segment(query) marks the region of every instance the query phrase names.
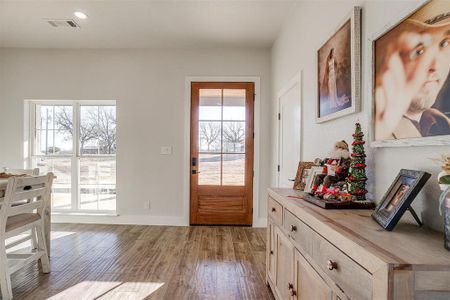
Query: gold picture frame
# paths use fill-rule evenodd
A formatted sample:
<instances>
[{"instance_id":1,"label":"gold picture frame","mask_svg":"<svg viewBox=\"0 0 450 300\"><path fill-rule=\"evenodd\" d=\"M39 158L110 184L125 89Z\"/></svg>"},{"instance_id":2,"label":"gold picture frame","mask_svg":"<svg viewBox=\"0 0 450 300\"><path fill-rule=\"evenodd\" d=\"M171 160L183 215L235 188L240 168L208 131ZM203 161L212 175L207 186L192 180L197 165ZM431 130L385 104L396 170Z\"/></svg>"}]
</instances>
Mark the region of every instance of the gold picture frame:
<instances>
[{"instance_id":1,"label":"gold picture frame","mask_svg":"<svg viewBox=\"0 0 450 300\"><path fill-rule=\"evenodd\" d=\"M307 174L306 170L309 170L315 165L314 162L306 162L302 161L300 162L299 162L297 171L294 183L293 189L303 191L305 188L308 177L308 172Z\"/></svg>"}]
</instances>

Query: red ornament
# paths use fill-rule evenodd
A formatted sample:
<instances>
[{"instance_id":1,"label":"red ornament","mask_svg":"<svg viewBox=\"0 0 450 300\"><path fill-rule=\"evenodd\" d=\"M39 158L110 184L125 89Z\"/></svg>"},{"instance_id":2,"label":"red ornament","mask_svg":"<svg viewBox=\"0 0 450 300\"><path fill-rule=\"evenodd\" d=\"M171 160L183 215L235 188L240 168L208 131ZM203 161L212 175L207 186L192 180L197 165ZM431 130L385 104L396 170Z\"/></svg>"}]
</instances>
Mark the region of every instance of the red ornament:
<instances>
[{"instance_id":1,"label":"red ornament","mask_svg":"<svg viewBox=\"0 0 450 300\"><path fill-rule=\"evenodd\" d=\"M364 164L356 164L356 165L352 167L356 168L364 168L367 166Z\"/></svg>"}]
</instances>

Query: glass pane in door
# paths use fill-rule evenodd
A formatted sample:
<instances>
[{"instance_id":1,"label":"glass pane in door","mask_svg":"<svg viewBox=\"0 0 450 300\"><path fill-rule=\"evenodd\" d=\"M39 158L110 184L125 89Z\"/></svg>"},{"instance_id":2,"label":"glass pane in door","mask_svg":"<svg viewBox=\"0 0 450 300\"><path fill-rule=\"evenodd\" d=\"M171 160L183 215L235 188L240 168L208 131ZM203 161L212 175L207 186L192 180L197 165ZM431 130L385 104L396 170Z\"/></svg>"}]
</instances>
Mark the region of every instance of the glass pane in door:
<instances>
[{"instance_id":1,"label":"glass pane in door","mask_svg":"<svg viewBox=\"0 0 450 300\"><path fill-rule=\"evenodd\" d=\"M215 120L220 121L222 118L222 89L200 89L199 94L199 120L206 121L211 120Z\"/></svg>"},{"instance_id":2,"label":"glass pane in door","mask_svg":"<svg viewBox=\"0 0 450 300\"><path fill-rule=\"evenodd\" d=\"M232 120L245 121L246 119L246 109L245 105L246 101L246 89L223 89L223 120L228 121Z\"/></svg>"},{"instance_id":3,"label":"glass pane in door","mask_svg":"<svg viewBox=\"0 0 450 300\"><path fill-rule=\"evenodd\" d=\"M245 128L245 120L240 122L223 122L223 151L221 152L228 153L245 153L245 139L246 135Z\"/></svg>"},{"instance_id":4,"label":"glass pane in door","mask_svg":"<svg viewBox=\"0 0 450 300\"><path fill-rule=\"evenodd\" d=\"M245 185L245 154L224 154L223 157L222 186L223 185L241 186Z\"/></svg>"},{"instance_id":5,"label":"glass pane in door","mask_svg":"<svg viewBox=\"0 0 450 300\"><path fill-rule=\"evenodd\" d=\"M216 152L220 153L222 145L222 126L221 122L211 121L199 121L199 152Z\"/></svg>"},{"instance_id":6,"label":"glass pane in door","mask_svg":"<svg viewBox=\"0 0 450 300\"><path fill-rule=\"evenodd\" d=\"M203 154L199 154L198 172L198 185L221 185L221 154Z\"/></svg>"}]
</instances>

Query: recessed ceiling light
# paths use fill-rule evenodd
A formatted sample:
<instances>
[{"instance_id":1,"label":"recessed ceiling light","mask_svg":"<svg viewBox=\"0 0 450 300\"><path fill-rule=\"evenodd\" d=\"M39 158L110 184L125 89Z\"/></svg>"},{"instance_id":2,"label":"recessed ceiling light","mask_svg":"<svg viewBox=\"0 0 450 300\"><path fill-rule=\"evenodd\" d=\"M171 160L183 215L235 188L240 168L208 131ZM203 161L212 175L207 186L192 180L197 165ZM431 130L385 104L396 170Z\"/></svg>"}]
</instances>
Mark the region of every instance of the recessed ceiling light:
<instances>
[{"instance_id":1,"label":"recessed ceiling light","mask_svg":"<svg viewBox=\"0 0 450 300\"><path fill-rule=\"evenodd\" d=\"M74 14L77 18L82 19L87 19L88 16L84 13L80 11L75 11Z\"/></svg>"}]
</instances>

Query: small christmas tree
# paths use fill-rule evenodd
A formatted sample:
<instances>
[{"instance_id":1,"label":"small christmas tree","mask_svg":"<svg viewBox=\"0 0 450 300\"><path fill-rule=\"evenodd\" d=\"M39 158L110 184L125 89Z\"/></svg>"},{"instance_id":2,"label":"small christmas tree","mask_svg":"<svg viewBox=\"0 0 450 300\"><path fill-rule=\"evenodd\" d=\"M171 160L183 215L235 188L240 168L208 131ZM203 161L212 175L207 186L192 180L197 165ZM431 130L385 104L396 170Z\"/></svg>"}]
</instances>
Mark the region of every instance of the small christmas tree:
<instances>
[{"instance_id":1,"label":"small christmas tree","mask_svg":"<svg viewBox=\"0 0 450 300\"><path fill-rule=\"evenodd\" d=\"M351 161L349 174L348 178L349 192L352 196L352 201L365 201L366 199L365 194L366 196L367 191L365 187L367 179L366 174L366 168L365 159L366 157L364 147L365 142L363 139L364 135L361 129L360 123L356 123L355 126L356 126L355 133L352 135L354 139L352 146Z\"/></svg>"}]
</instances>

